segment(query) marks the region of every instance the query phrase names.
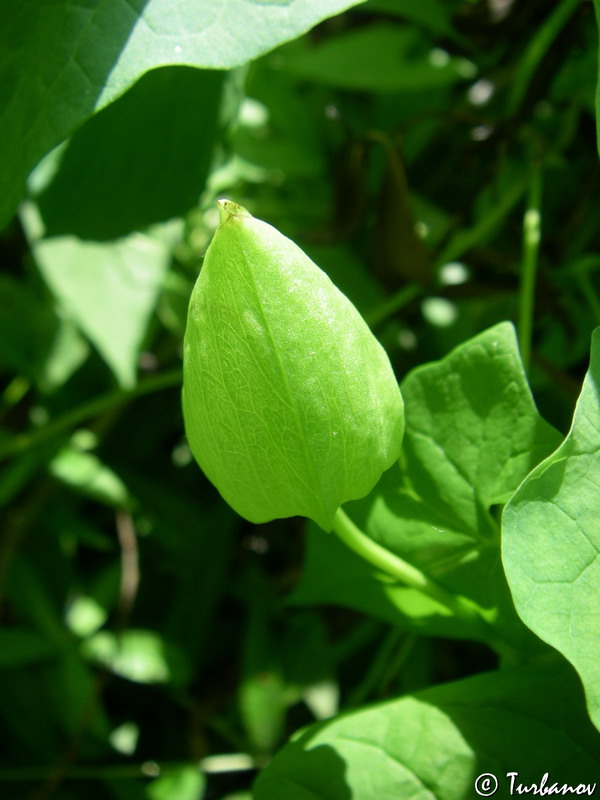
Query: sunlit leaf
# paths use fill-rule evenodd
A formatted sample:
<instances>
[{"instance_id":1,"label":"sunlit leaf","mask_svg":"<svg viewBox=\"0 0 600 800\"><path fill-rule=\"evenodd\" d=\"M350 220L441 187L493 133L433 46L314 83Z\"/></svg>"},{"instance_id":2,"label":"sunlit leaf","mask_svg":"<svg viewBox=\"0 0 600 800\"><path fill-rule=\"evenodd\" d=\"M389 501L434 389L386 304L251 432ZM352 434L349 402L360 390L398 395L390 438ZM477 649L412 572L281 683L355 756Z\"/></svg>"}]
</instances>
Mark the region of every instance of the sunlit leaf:
<instances>
[{"instance_id":1,"label":"sunlit leaf","mask_svg":"<svg viewBox=\"0 0 600 800\"><path fill-rule=\"evenodd\" d=\"M560 651L577 668L585 687L590 715L600 729L600 328L593 335L590 366L577 405L571 429L562 445L530 474L508 504L503 515L503 558L507 576L517 609L524 622L541 638Z\"/></svg>"},{"instance_id":2,"label":"sunlit leaf","mask_svg":"<svg viewBox=\"0 0 600 800\"><path fill-rule=\"evenodd\" d=\"M85 495L108 505L118 508L129 508L132 504L132 499L123 481L93 453L83 452L72 447L65 447L52 461L49 468L52 475L77 491Z\"/></svg>"},{"instance_id":3,"label":"sunlit leaf","mask_svg":"<svg viewBox=\"0 0 600 800\"><path fill-rule=\"evenodd\" d=\"M355 4L356 0L243 0L216 4L210 0L174 3L170 0L111 0L101 3L71 3L66 0L23 0L7 5L0 31L0 84L3 88L0 121L1 141L0 225L4 224L21 196L25 177L42 155L71 134L88 117L123 93L145 72L159 66L177 64L216 69L227 69L241 64L308 30L318 22Z\"/></svg>"},{"instance_id":4,"label":"sunlit leaf","mask_svg":"<svg viewBox=\"0 0 600 800\"><path fill-rule=\"evenodd\" d=\"M70 236L35 241L33 247L35 257L41 272L64 314L74 322L93 344L110 367L121 385L130 386L136 382L137 360L151 314L154 308L169 261L169 251L167 245L157 238L135 234L126 239L108 243L85 242Z\"/></svg>"},{"instance_id":5,"label":"sunlit leaf","mask_svg":"<svg viewBox=\"0 0 600 800\"><path fill-rule=\"evenodd\" d=\"M181 651L163 640L158 634L148 630L128 629L118 636L108 631L101 631L85 641L82 646L82 651L87 658L101 664L116 674L135 682L146 684L160 683L185 684L189 676L187 662Z\"/></svg>"},{"instance_id":6,"label":"sunlit leaf","mask_svg":"<svg viewBox=\"0 0 600 800\"><path fill-rule=\"evenodd\" d=\"M297 732L257 780L254 793L255 800L369 800L394 797L413 800L462 800L476 796L475 779L483 773L491 773L498 778L501 797L511 797L509 772L516 772L521 784L539 784L545 772L552 774L550 783L595 785L600 764L598 735L587 718L578 680L568 665L552 662L486 674L437 687L398 700L379 704Z\"/></svg>"}]
</instances>

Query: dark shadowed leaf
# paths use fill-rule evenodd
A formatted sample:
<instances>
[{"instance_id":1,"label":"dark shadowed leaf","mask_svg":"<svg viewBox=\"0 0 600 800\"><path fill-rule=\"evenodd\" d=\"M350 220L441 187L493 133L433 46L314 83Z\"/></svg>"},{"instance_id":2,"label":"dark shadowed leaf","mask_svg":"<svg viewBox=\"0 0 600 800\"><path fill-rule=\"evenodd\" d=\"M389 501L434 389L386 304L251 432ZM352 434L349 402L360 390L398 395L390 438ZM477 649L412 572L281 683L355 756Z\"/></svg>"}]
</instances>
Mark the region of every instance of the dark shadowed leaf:
<instances>
[{"instance_id":1,"label":"dark shadowed leaf","mask_svg":"<svg viewBox=\"0 0 600 800\"><path fill-rule=\"evenodd\" d=\"M158 66L179 64L214 69L225 69L239 65L308 30L318 22L355 4L356 0L245 0L215 5L211 0L174 3L170 0L144 0L71 3L66 0L21 0L7 4L0 34L0 82L2 89L0 186L0 225L5 224L21 196L26 175L43 154L72 134L82 122L123 93L144 73Z\"/></svg>"}]
</instances>

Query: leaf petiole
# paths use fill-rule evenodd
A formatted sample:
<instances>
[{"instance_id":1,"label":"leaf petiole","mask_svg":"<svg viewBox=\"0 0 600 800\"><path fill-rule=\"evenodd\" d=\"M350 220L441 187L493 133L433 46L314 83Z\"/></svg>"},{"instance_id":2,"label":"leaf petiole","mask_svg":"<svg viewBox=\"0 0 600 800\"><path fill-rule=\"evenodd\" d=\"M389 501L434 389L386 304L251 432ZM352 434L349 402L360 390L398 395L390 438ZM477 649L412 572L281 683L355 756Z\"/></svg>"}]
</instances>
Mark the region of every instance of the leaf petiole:
<instances>
[{"instance_id":1,"label":"leaf petiole","mask_svg":"<svg viewBox=\"0 0 600 800\"><path fill-rule=\"evenodd\" d=\"M367 562L406 586L420 591L452 612L453 615L472 623L481 623L482 619L467 600L449 592L417 568L380 545L360 530L340 506L334 518L333 530L341 541Z\"/></svg>"},{"instance_id":2,"label":"leaf petiole","mask_svg":"<svg viewBox=\"0 0 600 800\"><path fill-rule=\"evenodd\" d=\"M477 630L481 635L502 657L504 663L514 665L520 660L510 643L500 639L488 620L484 619L476 608L468 599L449 592L419 569L380 545L363 532L340 507L334 516L333 530L340 540L355 553L376 568L406 586L421 592L444 607L454 616L461 619Z\"/></svg>"}]
</instances>

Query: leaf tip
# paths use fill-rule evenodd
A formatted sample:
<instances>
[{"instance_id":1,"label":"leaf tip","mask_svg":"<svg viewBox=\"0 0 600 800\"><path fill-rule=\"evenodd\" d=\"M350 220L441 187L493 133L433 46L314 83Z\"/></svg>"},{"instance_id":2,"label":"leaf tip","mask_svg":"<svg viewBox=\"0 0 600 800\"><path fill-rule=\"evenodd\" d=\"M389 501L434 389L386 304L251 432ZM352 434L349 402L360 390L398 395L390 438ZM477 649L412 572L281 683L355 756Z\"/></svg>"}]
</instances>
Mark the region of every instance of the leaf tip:
<instances>
[{"instance_id":1,"label":"leaf tip","mask_svg":"<svg viewBox=\"0 0 600 800\"><path fill-rule=\"evenodd\" d=\"M243 207L231 201L225 199L221 199L217 201L219 213L219 221L221 226L228 221L231 217L237 217L242 216L247 217L251 217L251 214Z\"/></svg>"}]
</instances>

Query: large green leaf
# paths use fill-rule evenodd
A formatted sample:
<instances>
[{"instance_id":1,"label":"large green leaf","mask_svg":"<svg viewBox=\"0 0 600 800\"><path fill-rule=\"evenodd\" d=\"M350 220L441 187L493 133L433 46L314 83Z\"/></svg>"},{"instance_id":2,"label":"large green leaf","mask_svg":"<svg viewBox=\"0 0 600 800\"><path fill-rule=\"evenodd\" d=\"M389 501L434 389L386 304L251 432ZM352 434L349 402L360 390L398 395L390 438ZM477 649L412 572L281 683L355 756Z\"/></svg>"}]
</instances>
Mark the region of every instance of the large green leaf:
<instances>
[{"instance_id":1,"label":"large green leaf","mask_svg":"<svg viewBox=\"0 0 600 800\"><path fill-rule=\"evenodd\" d=\"M150 71L122 97L89 120L72 138L62 157L60 167L37 200L49 236L72 234L89 239L113 239L184 214L196 203L202 191L212 156L224 73L183 67L169 67Z\"/></svg>"},{"instance_id":2,"label":"large green leaf","mask_svg":"<svg viewBox=\"0 0 600 800\"><path fill-rule=\"evenodd\" d=\"M154 308L169 261L169 247L158 238L134 234L128 238L109 243L85 242L70 236L38 240L33 243L34 255L42 275L55 297L62 312L76 324L98 350L123 387L135 384L137 360L151 314Z\"/></svg>"},{"instance_id":3,"label":"large green leaf","mask_svg":"<svg viewBox=\"0 0 600 800\"><path fill-rule=\"evenodd\" d=\"M537 413L522 366L512 324L501 323L455 349L444 360L415 369L400 385L406 406L406 430L399 471L387 474L369 498L346 506L349 514L373 539L426 573L450 592L468 597L480 606L490 621L506 626L511 639L523 630L513 610L500 562L498 527L492 507L505 502L530 470L559 442L559 436ZM414 590L392 583L373 580L373 570L334 539L314 534L309 537L307 568L293 600L302 603L336 602L393 620L399 608L408 622L421 629L448 635L474 635L458 619L449 617L446 609Z\"/></svg>"},{"instance_id":4,"label":"large green leaf","mask_svg":"<svg viewBox=\"0 0 600 800\"><path fill-rule=\"evenodd\" d=\"M0 38L0 85L2 89L0 120L0 176L0 225L4 224L21 196L26 175L44 153L72 134L83 121L124 92L145 72L158 66L177 64L223 70L241 64L304 32L321 20L356 4L356 0L235 0L219 3L208 0L135 0L125 3L120 0L86 0L76 4L61 0L10 0L4 9Z\"/></svg>"},{"instance_id":5,"label":"large green leaf","mask_svg":"<svg viewBox=\"0 0 600 800\"><path fill-rule=\"evenodd\" d=\"M596 726L600 728L600 328L593 334L591 362L576 409L571 430L562 445L528 477L507 505L503 517L503 556L505 569L517 610L523 620L537 635L560 651L577 668L585 687L589 709Z\"/></svg>"},{"instance_id":6,"label":"large green leaf","mask_svg":"<svg viewBox=\"0 0 600 800\"><path fill-rule=\"evenodd\" d=\"M376 798L401 798L407 800L465 800L476 796L475 780L485 772L498 778L500 798L512 796L509 773L517 773L516 784L540 783L544 774L549 772L547 784L595 785L600 770L600 739L586 715L579 681L569 666L551 659L548 663L533 664L511 670L486 674L420 692L395 701L379 704L299 732L262 773L255 785L255 800L372 800Z\"/></svg>"}]
</instances>

